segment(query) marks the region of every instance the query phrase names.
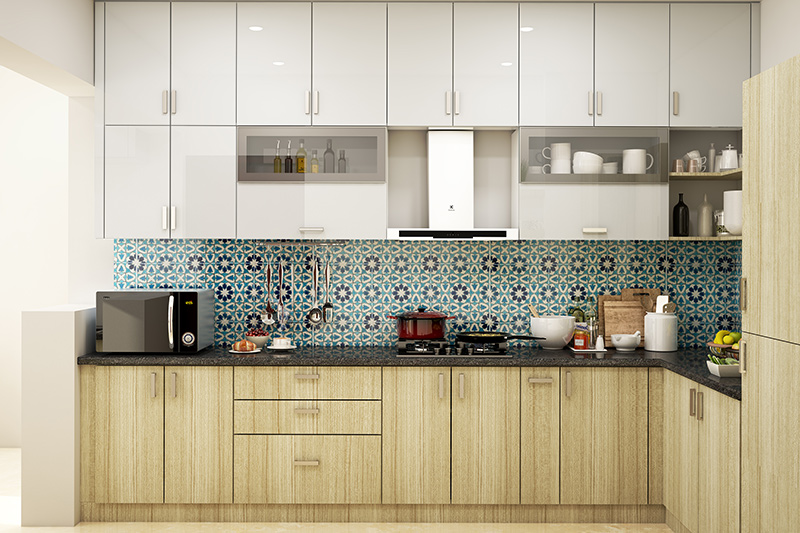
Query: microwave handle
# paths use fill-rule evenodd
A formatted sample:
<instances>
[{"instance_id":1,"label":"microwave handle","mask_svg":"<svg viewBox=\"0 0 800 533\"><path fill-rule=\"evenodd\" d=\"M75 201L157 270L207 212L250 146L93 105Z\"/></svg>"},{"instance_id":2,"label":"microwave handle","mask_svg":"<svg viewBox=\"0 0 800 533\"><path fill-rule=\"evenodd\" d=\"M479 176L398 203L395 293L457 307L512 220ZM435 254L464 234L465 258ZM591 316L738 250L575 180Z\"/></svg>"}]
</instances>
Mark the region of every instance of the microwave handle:
<instances>
[{"instance_id":1,"label":"microwave handle","mask_svg":"<svg viewBox=\"0 0 800 533\"><path fill-rule=\"evenodd\" d=\"M168 312L168 337L169 345L170 349L174 349L174 337L173 326L174 304L174 295L169 295Z\"/></svg>"}]
</instances>

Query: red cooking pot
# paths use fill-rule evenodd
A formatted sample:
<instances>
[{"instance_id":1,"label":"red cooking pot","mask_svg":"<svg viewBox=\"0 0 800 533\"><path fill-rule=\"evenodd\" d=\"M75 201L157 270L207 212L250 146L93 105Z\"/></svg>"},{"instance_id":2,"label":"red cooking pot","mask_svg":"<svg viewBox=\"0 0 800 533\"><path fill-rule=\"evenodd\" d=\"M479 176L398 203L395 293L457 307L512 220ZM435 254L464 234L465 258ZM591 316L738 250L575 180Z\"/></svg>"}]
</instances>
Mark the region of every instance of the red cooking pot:
<instances>
[{"instance_id":1,"label":"red cooking pot","mask_svg":"<svg viewBox=\"0 0 800 533\"><path fill-rule=\"evenodd\" d=\"M454 318L443 313L434 311L427 311L425 307L420 307L415 311L410 311L394 316L388 316L388 318L396 320L398 336L399 340L423 340L444 339L446 334L446 320Z\"/></svg>"}]
</instances>

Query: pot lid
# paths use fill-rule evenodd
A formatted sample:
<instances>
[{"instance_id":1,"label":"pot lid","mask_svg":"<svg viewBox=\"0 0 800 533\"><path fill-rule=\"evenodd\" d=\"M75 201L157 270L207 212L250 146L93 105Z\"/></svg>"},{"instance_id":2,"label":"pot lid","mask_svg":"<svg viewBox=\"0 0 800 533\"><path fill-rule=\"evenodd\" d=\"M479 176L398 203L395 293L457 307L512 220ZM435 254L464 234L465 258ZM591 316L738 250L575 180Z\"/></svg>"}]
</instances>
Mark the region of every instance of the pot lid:
<instances>
[{"instance_id":1,"label":"pot lid","mask_svg":"<svg viewBox=\"0 0 800 533\"><path fill-rule=\"evenodd\" d=\"M445 319L450 317L444 313L427 309L426 307L420 306L416 311L409 311L396 315L396 318L409 320L430 319Z\"/></svg>"}]
</instances>

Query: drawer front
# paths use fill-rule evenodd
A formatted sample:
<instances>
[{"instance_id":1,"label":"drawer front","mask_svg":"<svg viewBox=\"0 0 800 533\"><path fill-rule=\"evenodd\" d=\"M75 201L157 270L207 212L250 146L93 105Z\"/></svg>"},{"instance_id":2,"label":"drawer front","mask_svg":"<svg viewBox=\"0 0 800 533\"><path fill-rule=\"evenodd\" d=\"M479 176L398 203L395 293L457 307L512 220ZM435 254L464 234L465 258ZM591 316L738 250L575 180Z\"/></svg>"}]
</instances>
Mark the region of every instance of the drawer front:
<instances>
[{"instance_id":1,"label":"drawer front","mask_svg":"<svg viewBox=\"0 0 800 533\"><path fill-rule=\"evenodd\" d=\"M346 401L274 400L236 400L234 404L234 433L239 434L334 434L381 435L381 402L373 400L369 401Z\"/></svg>"},{"instance_id":2,"label":"drawer front","mask_svg":"<svg viewBox=\"0 0 800 533\"><path fill-rule=\"evenodd\" d=\"M376 367L236 367L234 375L234 399L290 400L295 399L350 399L379 400L381 396L381 367Z\"/></svg>"},{"instance_id":3,"label":"drawer front","mask_svg":"<svg viewBox=\"0 0 800 533\"><path fill-rule=\"evenodd\" d=\"M381 436L277 435L235 435L234 440L234 504L378 504L381 498Z\"/></svg>"}]
</instances>

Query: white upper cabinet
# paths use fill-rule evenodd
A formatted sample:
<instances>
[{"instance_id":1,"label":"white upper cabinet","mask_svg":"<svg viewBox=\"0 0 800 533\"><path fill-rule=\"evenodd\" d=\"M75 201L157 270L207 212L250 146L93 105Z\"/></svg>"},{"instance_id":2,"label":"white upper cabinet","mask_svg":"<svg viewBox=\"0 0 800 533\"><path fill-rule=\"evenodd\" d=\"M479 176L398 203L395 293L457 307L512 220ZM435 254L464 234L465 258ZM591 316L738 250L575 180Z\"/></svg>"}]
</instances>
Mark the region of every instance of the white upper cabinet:
<instances>
[{"instance_id":1,"label":"white upper cabinet","mask_svg":"<svg viewBox=\"0 0 800 533\"><path fill-rule=\"evenodd\" d=\"M312 123L318 125L386 125L386 17L387 7L385 3L352 3L324 2L313 4L313 21L312 40L313 68Z\"/></svg>"},{"instance_id":2,"label":"white upper cabinet","mask_svg":"<svg viewBox=\"0 0 800 533\"><path fill-rule=\"evenodd\" d=\"M392 126L452 126L452 66L453 48L452 15L453 5L449 3L389 3L388 8L388 124Z\"/></svg>"},{"instance_id":3,"label":"white upper cabinet","mask_svg":"<svg viewBox=\"0 0 800 533\"><path fill-rule=\"evenodd\" d=\"M147 125L169 125L168 97L170 86L170 4L166 2L107 2L105 12L105 124Z\"/></svg>"},{"instance_id":4,"label":"white upper cabinet","mask_svg":"<svg viewBox=\"0 0 800 533\"><path fill-rule=\"evenodd\" d=\"M750 35L751 25L749 4L672 4L671 9L670 68L671 96L670 126L682 127L710 126L723 127L742 127L742 83L750 77Z\"/></svg>"},{"instance_id":5,"label":"white upper cabinet","mask_svg":"<svg viewBox=\"0 0 800 533\"><path fill-rule=\"evenodd\" d=\"M595 5L595 126L667 126L669 122L668 96L669 92L669 4L599 3Z\"/></svg>"},{"instance_id":6,"label":"white upper cabinet","mask_svg":"<svg viewBox=\"0 0 800 533\"><path fill-rule=\"evenodd\" d=\"M521 125L546 126L592 126L594 122L593 110L594 66L594 4L536 3L522 3L520 7L520 119Z\"/></svg>"},{"instance_id":7,"label":"white upper cabinet","mask_svg":"<svg viewBox=\"0 0 800 533\"><path fill-rule=\"evenodd\" d=\"M311 4L282 2L270 3L243 3L238 3L237 58L237 103L238 125L311 125Z\"/></svg>"},{"instance_id":8,"label":"white upper cabinet","mask_svg":"<svg viewBox=\"0 0 800 533\"><path fill-rule=\"evenodd\" d=\"M174 2L172 6L172 47L171 112L173 125L234 125L236 117L236 5L232 3L212 2L192 2L186 3Z\"/></svg>"},{"instance_id":9,"label":"white upper cabinet","mask_svg":"<svg viewBox=\"0 0 800 533\"><path fill-rule=\"evenodd\" d=\"M172 238L236 238L236 127L190 127L176 126L171 128L170 229Z\"/></svg>"}]
</instances>

